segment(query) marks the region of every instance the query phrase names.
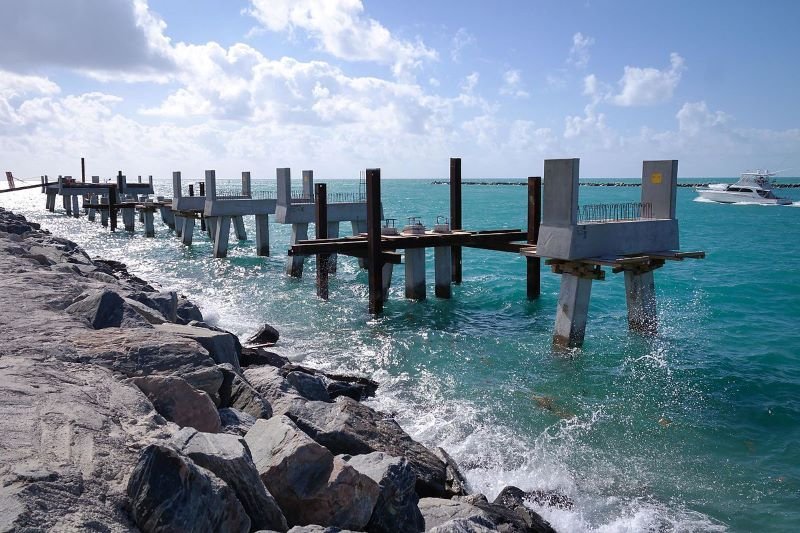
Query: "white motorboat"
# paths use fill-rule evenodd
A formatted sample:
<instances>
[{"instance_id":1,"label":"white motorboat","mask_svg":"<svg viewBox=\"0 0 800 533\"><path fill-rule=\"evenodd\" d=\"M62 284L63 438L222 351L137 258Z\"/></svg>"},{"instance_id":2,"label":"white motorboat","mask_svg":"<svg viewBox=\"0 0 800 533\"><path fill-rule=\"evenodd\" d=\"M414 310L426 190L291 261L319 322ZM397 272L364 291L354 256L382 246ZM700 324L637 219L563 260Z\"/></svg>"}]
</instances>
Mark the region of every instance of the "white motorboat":
<instances>
[{"instance_id":1,"label":"white motorboat","mask_svg":"<svg viewBox=\"0 0 800 533\"><path fill-rule=\"evenodd\" d=\"M739 180L733 184L713 184L706 188L697 188L696 191L701 198L720 203L750 203L774 205L787 205L792 203L791 199L777 197L772 191L773 185L771 178L777 174L766 170L756 170L742 173Z\"/></svg>"}]
</instances>

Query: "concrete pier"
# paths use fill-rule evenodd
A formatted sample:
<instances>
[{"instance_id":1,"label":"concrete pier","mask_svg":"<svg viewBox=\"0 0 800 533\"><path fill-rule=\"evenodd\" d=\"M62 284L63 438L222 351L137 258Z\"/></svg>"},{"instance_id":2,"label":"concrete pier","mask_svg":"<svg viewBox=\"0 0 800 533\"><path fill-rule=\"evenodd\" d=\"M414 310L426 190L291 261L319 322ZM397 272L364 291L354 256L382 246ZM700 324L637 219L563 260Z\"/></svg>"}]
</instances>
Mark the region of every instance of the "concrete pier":
<instances>
[{"instance_id":1,"label":"concrete pier","mask_svg":"<svg viewBox=\"0 0 800 533\"><path fill-rule=\"evenodd\" d=\"M268 215L266 214L255 216L256 244L256 251L258 256L269 256L269 238Z\"/></svg>"},{"instance_id":2,"label":"concrete pier","mask_svg":"<svg viewBox=\"0 0 800 533\"><path fill-rule=\"evenodd\" d=\"M101 225L104 227L108 227L109 221L109 209L100 209ZM99 199L101 204L109 205L109 196L105 195Z\"/></svg>"},{"instance_id":3,"label":"concrete pier","mask_svg":"<svg viewBox=\"0 0 800 533\"><path fill-rule=\"evenodd\" d=\"M405 262L405 297L411 299L422 300L426 299L425 251L424 248L415 248L411 249L406 249L404 258Z\"/></svg>"},{"instance_id":4,"label":"concrete pier","mask_svg":"<svg viewBox=\"0 0 800 533\"><path fill-rule=\"evenodd\" d=\"M303 256L287 256L286 271L287 275L294 277L302 277L305 257ZM301 240L308 240L308 223L297 223L292 225L290 244L294 244Z\"/></svg>"},{"instance_id":5,"label":"concrete pier","mask_svg":"<svg viewBox=\"0 0 800 533\"><path fill-rule=\"evenodd\" d=\"M434 247L435 286L435 295L440 298L451 298L452 270L452 255L450 246Z\"/></svg>"},{"instance_id":6,"label":"concrete pier","mask_svg":"<svg viewBox=\"0 0 800 533\"><path fill-rule=\"evenodd\" d=\"M231 218L229 217L218 217L214 223L215 232L213 250L213 254L215 258L223 258L227 256L227 252L230 232Z\"/></svg>"},{"instance_id":7,"label":"concrete pier","mask_svg":"<svg viewBox=\"0 0 800 533\"><path fill-rule=\"evenodd\" d=\"M181 232L181 238L182 244L186 245L190 245L192 244L194 228L195 224L195 218L190 216L185 217L181 217L183 221L183 226Z\"/></svg>"},{"instance_id":8,"label":"concrete pier","mask_svg":"<svg viewBox=\"0 0 800 533\"><path fill-rule=\"evenodd\" d=\"M143 216L144 221L145 233L145 237L151 238L155 237L154 220L154 208L152 209L143 209L141 212Z\"/></svg>"},{"instance_id":9,"label":"concrete pier","mask_svg":"<svg viewBox=\"0 0 800 533\"><path fill-rule=\"evenodd\" d=\"M237 216L233 216L232 219L234 224L235 230L236 235L238 240L243 241L247 240L247 235L242 215Z\"/></svg>"},{"instance_id":10,"label":"concrete pier","mask_svg":"<svg viewBox=\"0 0 800 533\"><path fill-rule=\"evenodd\" d=\"M393 271L394 264L388 262L383 264L381 271L382 271L382 295L384 301L388 301L389 293Z\"/></svg>"},{"instance_id":11,"label":"concrete pier","mask_svg":"<svg viewBox=\"0 0 800 533\"><path fill-rule=\"evenodd\" d=\"M653 271L639 273L632 271L625 271L624 275L629 329L644 333L653 334L657 333L657 321L655 288Z\"/></svg>"},{"instance_id":12,"label":"concrete pier","mask_svg":"<svg viewBox=\"0 0 800 533\"><path fill-rule=\"evenodd\" d=\"M71 204L72 208L71 211L71 215L75 218L79 218L80 216L79 198L78 195L71 195Z\"/></svg>"},{"instance_id":13,"label":"concrete pier","mask_svg":"<svg viewBox=\"0 0 800 533\"><path fill-rule=\"evenodd\" d=\"M592 279L566 273L562 275L558 303L556 312L555 329L553 340L555 346L568 348L579 347L583 344L587 320L590 297L591 293Z\"/></svg>"}]
</instances>

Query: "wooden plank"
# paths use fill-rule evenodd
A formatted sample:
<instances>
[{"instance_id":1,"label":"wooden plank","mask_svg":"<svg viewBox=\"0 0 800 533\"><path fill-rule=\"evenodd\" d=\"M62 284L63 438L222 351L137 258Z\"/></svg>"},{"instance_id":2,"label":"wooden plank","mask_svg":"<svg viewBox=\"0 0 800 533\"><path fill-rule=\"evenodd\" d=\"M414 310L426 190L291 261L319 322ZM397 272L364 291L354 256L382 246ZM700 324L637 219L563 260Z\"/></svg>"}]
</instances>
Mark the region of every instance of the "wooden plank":
<instances>
[{"instance_id":1,"label":"wooden plank","mask_svg":"<svg viewBox=\"0 0 800 533\"><path fill-rule=\"evenodd\" d=\"M463 227L462 214L462 197L461 162L461 158L450 158L450 226L451 230L461 230ZM452 273L452 281L456 284L462 284L462 248L454 245L451 249Z\"/></svg>"},{"instance_id":2,"label":"wooden plank","mask_svg":"<svg viewBox=\"0 0 800 533\"><path fill-rule=\"evenodd\" d=\"M383 310L384 303L383 292L383 267L381 235L381 202L380 169L366 169L367 218L368 233L367 242L367 255L366 260L368 271L369 299L369 314L380 314Z\"/></svg>"}]
</instances>

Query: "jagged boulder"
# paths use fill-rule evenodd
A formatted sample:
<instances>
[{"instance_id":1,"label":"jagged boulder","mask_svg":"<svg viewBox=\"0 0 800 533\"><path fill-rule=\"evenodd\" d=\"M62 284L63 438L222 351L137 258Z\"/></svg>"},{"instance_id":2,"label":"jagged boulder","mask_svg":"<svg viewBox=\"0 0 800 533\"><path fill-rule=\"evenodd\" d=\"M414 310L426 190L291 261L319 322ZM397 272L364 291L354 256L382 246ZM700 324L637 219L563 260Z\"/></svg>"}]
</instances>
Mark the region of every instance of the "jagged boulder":
<instances>
[{"instance_id":1,"label":"jagged boulder","mask_svg":"<svg viewBox=\"0 0 800 533\"><path fill-rule=\"evenodd\" d=\"M228 332L201 327L179 324L166 323L155 326L157 330L184 338L191 339L197 342L207 350L216 363L221 364L228 363L232 365L237 372L241 372L239 365L239 355L236 348L238 340L234 335Z\"/></svg>"},{"instance_id":2,"label":"jagged boulder","mask_svg":"<svg viewBox=\"0 0 800 533\"><path fill-rule=\"evenodd\" d=\"M160 415L182 427L191 427L203 432L216 433L221 430L221 422L216 408L210 397L206 392L195 389L185 379L174 376L163 376L154 375L134 378L130 379L151 401Z\"/></svg>"},{"instance_id":3,"label":"jagged boulder","mask_svg":"<svg viewBox=\"0 0 800 533\"><path fill-rule=\"evenodd\" d=\"M277 329L268 324L264 324L257 332L247 339L247 344L252 345L257 345L274 344L278 342L280 335Z\"/></svg>"},{"instance_id":4,"label":"jagged boulder","mask_svg":"<svg viewBox=\"0 0 800 533\"><path fill-rule=\"evenodd\" d=\"M287 531L288 527L286 520L277 503L261 481L248 449L242 439L231 435L202 433L189 428L185 428L173 437L172 442L180 453L190 458L198 465L212 472L234 490L238 499L247 513L254 529L268 529L280 531Z\"/></svg>"},{"instance_id":5,"label":"jagged boulder","mask_svg":"<svg viewBox=\"0 0 800 533\"><path fill-rule=\"evenodd\" d=\"M513 486L507 486L498 494L493 503L502 505L512 509L525 507L525 502L529 502L544 506L554 507L562 509L572 509L574 504L570 497L558 491L525 491Z\"/></svg>"},{"instance_id":6,"label":"jagged boulder","mask_svg":"<svg viewBox=\"0 0 800 533\"><path fill-rule=\"evenodd\" d=\"M270 418L272 415L272 409L268 401L261 396L245 379L239 375L231 365L227 363L223 365L218 365L223 375L223 382L219 389L220 401L220 407L231 407L248 414L256 418Z\"/></svg>"},{"instance_id":7,"label":"jagged boulder","mask_svg":"<svg viewBox=\"0 0 800 533\"><path fill-rule=\"evenodd\" d=\"M190 531L203 532L250 532L251 523L247 513L231 488L211 472L197 465L190 459L180 454L174 449L163 445L153 444L145 448L129 479L127 490L131 503L131 513L138 527L144 532Z\"/></svg>"},{"instance_id":8,"label":"jagged boulder","mask_svg":"<svg viewBox=\"0 0 800 533\"><path fill-rule=\"evenodd\" d=\"M289 523L295 525L318 524L356 530L361 530L368 522L378 498L379 490L377 483L368 477L359 473L340 458L335 458L329 451L312 440L285 416L278 416L268 420L258 419L245 438L261 479L278 501Z\"/></svg>"},{"instance_id":9,"label":"jagged boulder","mask_svg":"<svg viewBox=\"0 0 800 533\"><path fill-rule=\"evenodd\" d=\"M286 374L285 378L302 396L308 400L330 402L330 397L327 391L326 384L322 377L299 371L293 371Z\"/></svg>"},{"instance_id":10,"label":"jagged boulder","mask_svg":"<svg viewBox=\"0 0 800 533\"><path fill-rule=\"evenodd\" d=\"M284 377L278 368L271 366L258 366L256 367L250 367L245 369L243 375L262 397L268 401L272 408L273 416L287 413L295 403L304 403L307 401Z\"/></svg>"},{"instance_id":11,"label":"jagged boulder","mask_svg":"<svg viewBox=\"0 0 800 533\"><path fill-rule=\"evenodd\" d=\"M244 436L249 430L255 422L256 418L235 408L220 408L218 411L222 426L221 430L222 432L239 436Z\"/></svg>"},{"instance_id":12,"label":"jagged boulder","mask_svg":"<svg viewBox=\"0 0 800 533\"><path fill-rule=\"evenodd\" d=\"M502 505L486 502L481 498L469 503L463 499L453 499L449 500L433 498L422 498L419 503L419 508L425 520L426 530L439 526L445 526L448 522L457 521L477 523L482 526L501 531L527 533L555 533L552 527L536 513L527 509L530 514L517 510L512 510ZM459 531L451 523L445 531ZM471 528L465 531L473 531Z\"/></svg>"},{"instance_id":13,"label":"jagged boulder","mask_svg":"<svg viewBox=\"0 0 800 533\"><path fill-rule=\"evenodd\" d=\"M176 322L182 324L187 324L192 321L203 321L204 319L201 311L193 302L182 296L178 297L176 312Z\"/></svg>"},{"instance_id":14,"label":"jagged boulder","mask_svg":"<svg viewBox=\"0 0 800 533\"><path fill-rule=\"evenodd\" d=\"M274 366L280 368L289 363L289 359L273 352L268 351L261 348L243 347L240 356L240 365L243 367L265 365Z\"/></svg>"},{"instance_id":15,"label":"jagged boulder","mask_svg":"<svg viewBox=\"0 0 800 533\"><path fill-rule=\"evenodd\" d=\"M364 454L380 451L392 456L406 458L417 476L416 491L421 496L452 496L446 489L446 464L423 445L415 441L391 418L347 397L339 397L333 403L319 402L292 403L286 414L309 436L336 454Z\"/></svg>"},{"instance_id":16,"label":"jagged boulder","mask_svg":"<svg viewBox=\"0 0 800 533\"><path fill-rule=\"evenodd\" d=\"M437 447L432 451L446 464L446 476L445 487L448 492L455 495L465 495L470 491L466 479L461 472L457 464L447 452L442 447Z\"/></svg>"},{"instance_id":17,"label":"jagged boulder","mask_svg":"<svg viewBox=\"0 0 800 533\"><path fill-rule=\"evenodd\" d=\"M415 492L416 477L411 467L405 458L392 457L381 452L374 452L369 454L350 456L341 456L351 466L361 473L369 477L378 484L380 491L377 503L366 529L373 533L383 532L388 533L416 533L424 530L425 524L417 504L418 498Z\"/></svg>"},{"instance_id":18,"label":"jagged boulder","mask_svg":"<svg viewBox=\"0 0 800 533\"><path fill-rule=\"evenodd\" d=\"M82 299L69 306L66 311L87 321L93 329L114 328L146 328L151 327L149 322L133 307L125 302L124 298L114 291L108 290L100 290L86 293Z\"/></svg>"}]
</instances>

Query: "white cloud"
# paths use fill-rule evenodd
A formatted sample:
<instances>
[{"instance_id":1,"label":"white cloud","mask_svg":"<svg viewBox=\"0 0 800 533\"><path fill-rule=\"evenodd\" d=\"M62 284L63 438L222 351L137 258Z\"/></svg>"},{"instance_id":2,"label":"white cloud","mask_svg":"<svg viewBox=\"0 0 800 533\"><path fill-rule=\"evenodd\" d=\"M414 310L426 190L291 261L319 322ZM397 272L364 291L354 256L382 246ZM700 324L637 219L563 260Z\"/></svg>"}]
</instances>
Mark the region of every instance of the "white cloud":
<instances>
[{"instance_id":1,"label":"white cloud","mask_svg":"<svg viewBox=\"0 0 800 533\"><path fill-rule=\"evenodd\" d=\"M337 58L353 61L370 61L391 65L395 76L407 76L424 62L437 59L437 53L427 47L419 38L414 42L397 38L379 22L363 15L364 7L361 0L252 0L252 7L246 11L268 29L277 32L301 29L317 42L321 49Z\"/></svg>"},{"instance_id":2,"label":"white cloud","mask_svg":"<svg viewBox=\"0 0 800 533\"><path fill-rule=\"evenodd\" d=\"M653 105L667 101L671 98L675 89L680 81L682 73L685 69L684 59L676 53L671 53L670 58L670 69L662 70L654 68L625 67L623 76L619 82L621 88L619 93L610 98L610 102L623 107Z\"/></svg>"},{"instance_id":3,"label":"white cloud","mask_svg":"<svg viewBox=\"0 0 800 533\"><path fill-rule=\"evenodd\" d=\"M460 63L461 55L462 50L466 47L476 43L476 38L463 27L457 31L452 40L451 47L451 58L453 62Z\"/></svg>"},{"instance_id":4,"label":"white cloud","mask_svg":"<svg viewBox=\"0 0 800 533\"><path fill-rule=\"evenodd\" d=\"M702 101L693 103L685 103L676 115L679 125L679 131L691 135L695 135L712 128L723 126L729 121L730 117L723 112L719 111L713 113L709 112L706 102Z\"/></svg>"},{"instance_id":5,"label":"white cloud","mask_svg":"<svg viewBox=\"0 0 800 533\"><path fill-rule=\"evenodd\" d=\"M60 87L45 77L33 76L16 74L11 72L0 70L0 98L9 99L33 94L38 95L50 95L60 93Z\"/></svg>"},{"instance_id":6,"label":"white cloud","mask_svg":"<svg viewBox=\"0 0 800 533\"><path fill-rule=\"evenodd\" d=\"M522 83L520 71L515 69L507 70L503 75L503 84L500 89L500 94L514 97L515 98L527 98L530 94L524 90Z\"/></svg>"},{"instance_id":7,"label":"white cloud","mask_svg":"<svg viewBox=\"0 0 800 533\"><path fill-rule=\"evenodd\" d=\"M129 76L137 75L150 79L175 68L169 56L169 40L162 34L166 24L149 11L146 0L26 0L0 2L0 67L19 72L35 70L44 66L58 66L76 69L111 78L123 73Z\"/></svg>"},{"instance_id":8,"label":"white cloud","mask_svg":"<svg viewBox=\"0 0 800 533\"><path fill-rule=\"evenodd\" d=\"M590 56L590 48L596 43L593 37L585 36L579 32L578 32L573 35L573 43L568 56L567 62L577 68L585 68L589 62Z\"/></svg>"}]
</instances>

